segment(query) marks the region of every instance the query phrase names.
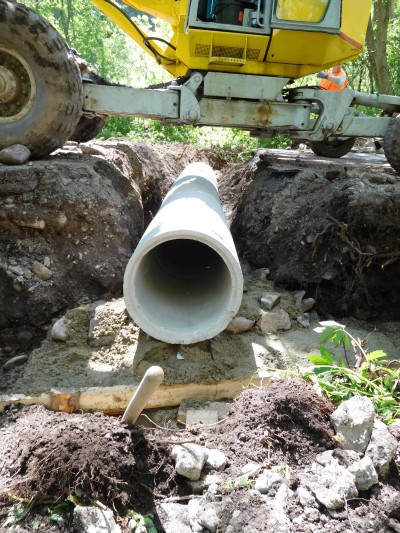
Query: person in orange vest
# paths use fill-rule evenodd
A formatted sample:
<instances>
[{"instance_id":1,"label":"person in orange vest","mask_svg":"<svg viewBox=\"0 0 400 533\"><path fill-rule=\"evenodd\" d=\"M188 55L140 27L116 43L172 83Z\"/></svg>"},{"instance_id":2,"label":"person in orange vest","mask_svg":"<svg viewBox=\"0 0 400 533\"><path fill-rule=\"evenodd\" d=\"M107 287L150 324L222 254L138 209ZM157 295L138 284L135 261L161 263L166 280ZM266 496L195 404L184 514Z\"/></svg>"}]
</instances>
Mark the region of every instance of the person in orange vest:
<instances>
[{"instance_id":1,"label":"person in orange vest","mask_svg":"<svg viewBox=\"0 0 400 533\"><path fill-rule=\"evenodd\" d=\"M344 89L348 83L348 79L347 75L340 64L332 67L330 71L326 72L320 71L322 72L317 73L317 77L321 79L321 89L328 90L332 90L339 91Z\"/></svg>"}]
</instances>

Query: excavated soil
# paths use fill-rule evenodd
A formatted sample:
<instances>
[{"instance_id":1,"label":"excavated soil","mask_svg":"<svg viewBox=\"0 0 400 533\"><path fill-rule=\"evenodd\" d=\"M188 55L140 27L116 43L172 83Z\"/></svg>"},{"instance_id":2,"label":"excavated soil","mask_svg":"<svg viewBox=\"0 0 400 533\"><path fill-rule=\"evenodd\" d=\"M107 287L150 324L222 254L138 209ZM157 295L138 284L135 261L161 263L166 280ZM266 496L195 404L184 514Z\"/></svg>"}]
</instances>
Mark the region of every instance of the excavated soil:
<instances>
[{"instance_id":1,"label":"excavated soil","mask_svg":"<svg viewBox=\"0 0 400 533\"><path fill-rule=\"evenodd\" d=\"M184 478L176 474L170 454L173 445L180 442L192 442L224 452L228 459L227 467L221 475L223 480L219 493L225 502L219 532L227 531L245 533L273 533L274 529L266 526L268 511L264 499L245 485L231 483L241 477L241 469L245 464L254 463L267 467L280 466L287 474L287 482L293 490L297 484L297 473L312 462L316 454L335 447L329 416L335 407L329 401L316 395L304 382L292 380L277 380L266 389L253 388L243 392L231 405L228 416L215 427L195 426L189 431L136 426L128 427L117 418L107 417L99 413L68 414L48 411L42 406L10 406L0 417L0 447L2 454L0 469L1 502L0 515L3 523L12 504L20 498L30 501L30 514L19 521L19 532L39 531L44 533L52 531L73 532L72 504L63 506L58 512L63 518L62 526L56 525L49 520L49 510L72 495L82 504L97 501L116 511L123 531L127 531L123 511L128 508L144 514L152 512L157 531L163 532L162 520L157 513L157 504L173 499L185 501L184 497L191 492ZM347 510L326 521L323 531L329 533L378 531L382 533L397 531L391 528L393 511L381 500L386 487L382 484L362 494L362 498L348 502ZM293 519L302 513L301 504L293 500L287 514ZM399 487L396 475L387 482L387 486ZM237 518L233 518L234 509L242 510ZM292 531L303 532L302 525Z\"/></svg>"},{"instance_id":2,"label":"excavated soil","mask_svg":"<svg viewBox=\"0 0 400 533\"><path fill-rule=\"evenodd\" d=\"M192 430L171 430L138 426L128 427L117 418L107 417L99 413L68 414L48 411L42 406L10 406L0 417L0 448L3 452L0 466L1 498L1 517L4 521L11 504L18 498L31 500L31 513L20 521L20 531L33 531L32 524L36 524L35 530L40 532L55 531L74 532L71 515L72 505L59 511L64 516L64 524L61 528L49 521L49 510L73 494L82 503L100 502L117 511L120 517L120 525L124 528L123 510L128 508L144 514L154 512L157 531L164 531L157 514L156 505L173 497L183 497L191 492L183 477L176 474L170 454L172 446L179 442L192 442L224 452L228 459L228 465L222 475L226 482L221 484L221 497L229 497L218 532L224 532L229 524L234 532L274 532L266 527L265 502L245 486L233 487L231 482L241 476L241 468L248 463L256 463L265 467L282 466L290 473L289 485L295 489L297 472L311 463L317 453L334 448L333 431L328 417L334 408L329 401L317 396L304 382L290 381L275 381L266 389L250 389L242 393L231 405L228 416L216 427L195 426ZM375 516L374 531L387 532L392 531L387 525L389 517L372 491L358 501L350 502L346 513L326 524L324 530L329 533L344 531L369 531L369 529L352 529L352 524L371 514ZM293 503L288 516L298 516L302 510ZM239 522L232 522L232 513L237 507L241 510Z\"/></svg>"}]
</instances>

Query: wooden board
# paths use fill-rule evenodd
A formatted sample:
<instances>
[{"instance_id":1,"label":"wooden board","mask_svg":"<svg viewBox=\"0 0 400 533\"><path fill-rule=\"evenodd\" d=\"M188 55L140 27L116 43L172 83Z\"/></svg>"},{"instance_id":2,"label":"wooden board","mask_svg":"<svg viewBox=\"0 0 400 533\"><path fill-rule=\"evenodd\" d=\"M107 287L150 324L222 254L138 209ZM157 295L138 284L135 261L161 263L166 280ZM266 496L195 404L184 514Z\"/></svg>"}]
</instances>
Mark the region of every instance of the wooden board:
<instances>
[{"instance_id":1,"label":"wooden board","mask_svg":"<svg viewBox=\"0 0 400 533\"><path fill-rule=\"evenodd\" d=\"M139 384L131 386L119 386L100 388L87 388L79 390L60 390L52 389L49 393L36 396L15 395L10 397L0 396L0 413L7 405L19 403L26 405L40 404L52 410L67 412L74 412L78 410L86 411L103 412L107 414L120 414L124 412L127 405ZM184 399L195 398L213 401L232 399L236 397L246 388L250 386L267 386L272 376L266 373L259 373L250 378L246 378L235 380L227 380L211 383L192 383L161 386L157 389L148 403L146 409L178 406Z\"/></svg>"}]
</instances>

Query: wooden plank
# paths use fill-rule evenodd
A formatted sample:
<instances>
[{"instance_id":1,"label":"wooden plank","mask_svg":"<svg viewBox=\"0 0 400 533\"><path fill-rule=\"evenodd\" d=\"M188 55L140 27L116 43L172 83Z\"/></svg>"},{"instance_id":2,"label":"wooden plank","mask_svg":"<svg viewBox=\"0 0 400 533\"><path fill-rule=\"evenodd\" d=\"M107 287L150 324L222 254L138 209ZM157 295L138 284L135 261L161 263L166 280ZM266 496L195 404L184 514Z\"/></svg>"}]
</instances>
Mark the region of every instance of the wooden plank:
<instances>
[{"instance_id":1,"label":"wooden plank","mask_svg":"<svg viewBox=\"0 0 400 533\"><path fill-rule=\"evenodd\" d=\"M78 410L87 411L103 412L107 414L119 414L123 413L130 399L135 392L138 384L131 386L117 386L101 388L85 388L78 390L53 390L49 393L36 396L15 395L11 397L0 396L0 413L8 405L15 403L21 403L25 405L41 404L52 410L67 412L73 412ZM191 383L162 386L155 392L145 408L148 409L178 406L184 399L195 398L213 401L232 399L238 396L250 383L254 386L267 386L271 378L270 374L259 372L250 379L249 377L235 380L227 380L211 383Z\"/></svg>"}]
</instances>

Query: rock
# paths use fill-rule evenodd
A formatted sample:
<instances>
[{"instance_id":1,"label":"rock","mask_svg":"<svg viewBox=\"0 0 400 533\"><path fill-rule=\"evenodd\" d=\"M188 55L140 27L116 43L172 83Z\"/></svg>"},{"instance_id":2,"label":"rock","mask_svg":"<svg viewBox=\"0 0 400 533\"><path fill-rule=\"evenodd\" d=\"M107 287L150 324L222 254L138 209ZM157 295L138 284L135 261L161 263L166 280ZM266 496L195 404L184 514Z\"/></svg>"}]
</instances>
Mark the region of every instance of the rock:
<instances>
[{"instance_id":1,"label":"rock","mask_svg":"<svg viewBox=\"0 0 400 533\"><path fill-rule=\"evenodd\" d=\"M311 492L318 501L328 509L340 509L344 507L345 503L345 499L353 498L358 496L358 492L355 483L355 476L338 463L335 458L316 474L307 473L300 475L300 479L301 485Z\"/></svg>"},{"instance_id":2,"label":"rock","mask_svg":"<svg viewBox=\"0 0 400 533\"><path fill-rule=\"evenodd\" d=\"M269 311L273 309L273 307L279 303L281 298L281 294L276 292L264 292L261 297L260 301L261 307L264 311Z\"/></svg>"},{"instance_id":3,"label":"rock","mask_svg":"<svg viewBox=\"0 0 400 533\"><path fill-rule=\"evenodd\" d=\"M311 492L301 485L297 488L297 489L296 493L302 506L305 508L315 507L319 506L315 498Z\"/></svg>"},{"instance_id":4,"label":"rock","mask_svg":"<svg viewBox=\"0 0 400 533\"><path fill-rule=\"evenodd\" d=\"M271 488L282 483L283 479L280 473L274 472L270 470L264 470L260 476L256 480L254 489L260 491L260 493L264 494L268 493Z\"/></svg>"},{"instance_id":5,"label":"rock","mask_svg":"<svg viewBox=\"0 0 400 533\"><path fill-rule=\"evenodd\" d=\"M188 511L190 522L192 529L195 533L203 533L204 528L212 533L216 532L220 523L221 503L209 502L203 498L202 500L190 500L188 504Z\"/></svg>"},{"instance_id":6,"label":"rock","mask_svg":"<svg viewBox=\"0 0 400 533\"><path fill-rule=\"evenodd\" d=\"M214 474L208 474L196 481L187 480L187 484L193 494L200 494L212 486L217 486L221 483L221 479L218 475Z\"/></svg>"},{"instance_id":7,"label":"rock","mask_svg":"<svg viewBox=\"0 0 400 533\"><path fill-rule=\"evenodd\" d=\"M281 309L277 312L265 312L257 323L264 334L272 333L281 330L289 330L291 327L291 323L290 318L287 312Z\"/></svg>"},{"instance_id":8,"label":"rock","mask_svg":"<svg viewBox=\"0 0 400 533\"><path fill-rule=\"evenodd\" d=\"M249 463L244 466L243 466L241 470L243 474L247 478L253 477L258 475L261 471L262 470L262 466L254 463Z\"/></svg>"},{"instance_id":9,"label":"rock","mask_svg":"<svg viewBox=\"0 0 400 533\"><path fill-rule=\"evenodd\" d=\"M157 506L157 513L162 524L163 530L167 533L192 533L192 530L190 526L187 506L184 506L178 503L162 503Z\"/></svg>"},{"instance_id":10,"label":"rock","mask_svg":"<svg viewBox=\"0 0 400 533\"><path fill-rule=\"evenodd\" d=\"M298 309L302 309L301 308L302 301L306 291L304 290L294 291L293 296L295 305Z\"/></svg>"},{"instance_id":11,"label":"rock","mask_svg":"<svg viewBox=\"0 0 400 533\"><path fill-rule=\"evenodd\" d=\"M304 510L304 514L306 519L311 522L315 522L319 521L320 514L318 510L314 507L305 507Z\"/></svg>"},{"instance_id":12,"label":"rock","mask_svg":"<svg viewBox=\"0 0 400 533\"><path fill-rule=\"evenodd\" d=\"M303 314L298 316L297 318L297 322L301 325L306 328L309 328L310 326L310 321L308 312Z\"/></svg>"},{"instance_id":13,"label":"rock","mask_svg":"<svg viewBox=\"0 0 400 533\"><path fill-rule=\"evenodd\" d=\"M228 460L225 454L217 449L207 449L207 455L206 466L213 469L217 471L223 471L228 461Z\"/></svg>"},{"instance_id":14,"label":"rock","mask_svg":"<svg viewBox=\"0 0 400 533\"><path fill-rule=\"evenodd\" d=\"M66 342L69 337L69 332L71 327L72 321L66 318L67 317L63 317L58 320L55 323L52 327L51 332L51 336L52 340Z\"/></svg>"},{"instance_id":15,"label":"rock","mask_svg":"<svg viewBox=\"0 0 400 533\"><path fill-rule=\"evenodd\" d=\"M303 299L301 303L301 309L303 313L304 313L312 309L312 308L315 304L315 300L314 299L310 297L310 298Z\"/></svg>"},{"instance_id":16,"label":"rock","mask_svg":"<svg viewBox=\"0 0 400 533\"><path fill-rule=\"evenodd\" d=\"M28 360L28 356L26 355L20 355L13 357L6 362L2 367L3 371L8 371L23 364Z\"/></svg>"},{"instance_id":17,"label":"rock","mask_svg":"<svg viewBox=\"0 0 400 533\"><path fill-rule=\"evenodd\" d=\"M115 521L112 511L109 509L99 509L101 508L91 506L87 507L76 504L73 515L74 523L77 533L121 533L121 528Z\"/></svg>"},{"instance_id":18,"label":"rock","mask_svg":"<svg viewBox=\"0 0 400 533\"><path fill-rule=\"evenodd\" d=\"M178 445L174 446L171 453L171 457L175 460L175 469L177 473L193 481L197 481L201 475L201 471L207 459L207 450L196 444L188 443L186 444Z\"/></svg>"},{"instance_id":19,"label":"rock","mask_svg":"<svg viewBox=\"0 0 400 533\"><path fill-rule=\"evenodd\" d=\"M395 456L398 445L397 440L390 432L385 424L379 420L375 420L370 441L364 454L371 459L373 464L381 477L385 477L388 473L390 463Z\"/></svg>"},{"instance_id":20,"label":"rock","mask_svg":"<svg viewBox=\"0 0 400 533\"><path fill-rule=\"evenodd\" d=\"M243 333L249 331L254 326L255 322L255 320L250 320L246 318L241 316L237 316L232 319L226 328L225 331L229 333L236 334Z\"/></svg>"},{"instance_id":21,"label":"rock","mask_svg":"<svg viewBox=\"0 0 400 533\"><path fill-rule=\"evenodd\" d=\"M331 414L331 421L335 429L338 439L338 444L340 448L348 450L353 450L357 452L362 453L366 450L371 436L374 423L375 415L372 403L369 398L361 396L355 396L345 401Z\"/></svg>"},{"instance_id":22,"label":"rock","mask_svg":"<svg viewBox=\"0 0 400 533\"><path fill-rule=\"evenodd\" d=\"M349 466L348 469L355 477L355 483L358 490L361 491L368 490L372 486L379 482L378 475L371 458L366 456Z\"/></svg>"},{"instance_id":23,"label":"rock","mask_svg":"<svg viewBox=\"0 0 400 533\"><path fill-rule=\"evenodd\" d=\"M25 146L20 144L16 144L9 147L0 150L0 163L8 165L20 165L25 163L29 158L31 154L30 150Z\"/></svg>"},{"instance_id":24,"label":"rock","mask_svg":"<svg viewBox=\"0 0 400 533\"><path fill-rule=\"evenodd\" d=\"M53 275L52 271L41 263L37 261L34 261L31 268L32 272L40 279L44 281L46 281L50 279Z\"/></svg>"},{"instance_id":25,"label":"rock","mask_svg":"<svg viewBox=\"0 0 400 533\"><path fill-rule=\"evenodd\" d=\"M216 410L208 409L188 409L186 413L186 426L189 427L199 424L206 425L215 425L218 421L218 413Z\"/></svg>"},{"instance_id":26,"label":"rock","mask_svg":"<svg viewBox=\"0 0 400 533\"><path fill-rule=\"evenodd\" d=\"M275 533L288 533L291 529L291 522L286 513L290 500L294 493L283 483L278 489L273 501L270 503L271 509L267 519L267 526L272 529L267 529L267 531L272 531Z\"/></svg>"}]
</instances>

